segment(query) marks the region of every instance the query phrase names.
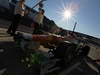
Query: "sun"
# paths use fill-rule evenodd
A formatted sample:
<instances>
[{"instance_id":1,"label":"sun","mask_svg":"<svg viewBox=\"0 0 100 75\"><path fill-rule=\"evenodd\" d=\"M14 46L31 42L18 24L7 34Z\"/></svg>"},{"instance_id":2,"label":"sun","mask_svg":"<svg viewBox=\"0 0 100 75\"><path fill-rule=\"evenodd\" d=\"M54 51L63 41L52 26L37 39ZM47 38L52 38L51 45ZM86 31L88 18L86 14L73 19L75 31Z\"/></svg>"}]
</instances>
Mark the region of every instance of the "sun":
<instances>
[{"instance_id":1,"label":"sun","mask_svg":"<svg viewBox=\"0 0 100 75\"><path fill-rule=\"evenodd\" d=\"M64 20L65 19L70 19L72 15L72 14L71 10L65 10L63 13Z\"/></svg>"},{"instance_id":2,"label":"sun","mask_svg":"<svg viewBox=\"0 0 100 75\"><path fill-rule=\"evenodd\" d=\"M64 2L60 2L62 3L60 7L59 6L59 10L58 8L57 10L56 14L57 12L59 19L60 17L60 22L66 22L67 20L67 23L71 21L71 19L72 21L74 17L76 12L75 13L74 8L72 4L73 3L65 4Z\"/></svg>"}]
</instances>

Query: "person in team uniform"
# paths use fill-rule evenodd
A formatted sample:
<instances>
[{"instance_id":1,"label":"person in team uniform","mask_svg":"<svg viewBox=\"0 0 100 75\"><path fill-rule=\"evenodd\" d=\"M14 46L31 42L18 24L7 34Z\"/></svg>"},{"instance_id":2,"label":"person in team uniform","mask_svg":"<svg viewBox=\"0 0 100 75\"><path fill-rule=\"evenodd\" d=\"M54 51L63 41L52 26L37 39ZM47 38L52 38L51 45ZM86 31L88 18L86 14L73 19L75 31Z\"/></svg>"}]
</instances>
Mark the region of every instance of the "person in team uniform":
<instances>
[{"instance_id":1,"label":"person in team uniform","mask_svg":"<svg viewBox=\"0 0 100 75\"><path fill-rule=\"evenodd\" d=\"M7 32L9 34L14 35L16 31L16 30L18 27L19 23L21 19L24 15L25 11L25 4L24 6L25 0L21 0L19 1L18 1L15 7L14 16L13 20L12 20L11 24L8 29Z\"/></svg>"}]
</instances>

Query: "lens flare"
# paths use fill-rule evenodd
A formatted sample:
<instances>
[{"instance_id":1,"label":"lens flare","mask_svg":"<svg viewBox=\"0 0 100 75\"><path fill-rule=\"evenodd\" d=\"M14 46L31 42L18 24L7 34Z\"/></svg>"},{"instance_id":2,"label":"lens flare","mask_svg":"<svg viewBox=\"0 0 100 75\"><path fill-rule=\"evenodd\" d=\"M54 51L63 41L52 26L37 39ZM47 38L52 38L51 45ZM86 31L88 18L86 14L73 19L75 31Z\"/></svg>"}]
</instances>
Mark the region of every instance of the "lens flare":
<instances>
[{"instance_id":1,"label":"lens flare","mask_svg":"<svg viewBox=\"0 0 100 75\"><path fill-rule=\"evenodd\" d=\"M61 22L67 22L67 23L73 20L75 16L79 9L79 5L78 2L72 1L74 0L67 2L63 0L61 0L60 4L61 2L61 7L60 5L59 10L58 8L56 13L59 15L60 21Z\"/></svg>"},{"instance_id":2,"label":"lens flare","mask_svg":"<svg viewBox=\"0 0 100 75\"><path fill-rule=\"evenodd\" d=\"M69 10L65 10L63 13L64 20L65 19L70 19L72 15L72 12Z\"/></svg>"}]
</instances>

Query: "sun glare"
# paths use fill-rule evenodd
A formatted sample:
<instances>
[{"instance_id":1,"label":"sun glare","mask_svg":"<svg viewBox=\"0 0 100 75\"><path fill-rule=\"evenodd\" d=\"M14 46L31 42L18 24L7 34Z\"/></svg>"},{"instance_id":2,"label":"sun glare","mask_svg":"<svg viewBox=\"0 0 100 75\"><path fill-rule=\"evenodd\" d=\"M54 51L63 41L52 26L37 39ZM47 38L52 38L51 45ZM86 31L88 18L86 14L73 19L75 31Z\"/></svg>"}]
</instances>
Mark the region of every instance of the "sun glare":
<instances>
[{"instance_id":1,"label":"sun glare","mask_svg":"<svg viewBox=\"0 0 100 75\"><path fill-rule=\"evenodd\" d=\"M65 19L70 19L72 15L72 12L69 10L65 10L63 13L64 20Z\"/></svg>"}]
</instances>

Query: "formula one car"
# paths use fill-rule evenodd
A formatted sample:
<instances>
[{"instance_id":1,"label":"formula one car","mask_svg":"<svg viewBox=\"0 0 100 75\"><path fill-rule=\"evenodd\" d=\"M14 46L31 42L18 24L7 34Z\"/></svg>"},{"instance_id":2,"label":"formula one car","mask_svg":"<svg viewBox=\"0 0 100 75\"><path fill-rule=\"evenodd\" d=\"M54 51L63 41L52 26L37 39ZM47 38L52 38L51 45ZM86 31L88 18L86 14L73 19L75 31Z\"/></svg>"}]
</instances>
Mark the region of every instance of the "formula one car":
<instances>
[{"instance_id":1,"label":"formula one car","mask_svg":"<svg viewBox=\"0 0 100 75\"><path fill-rule=\"evenodd\" d=\"M31 50L35 51L32 53L29 54L31 54L33 58L30 59L30 60L38 62L38 66L39 65L41 66L37 69L40 69L40 75L63 75L61 74L66 75L70 72L69 70L72 65L76 65L78 64L79 66L79 62L83 61L84 59L88 54L90 50L90 47L85 45L86 46L80 46L80 45L68 42L63 41L65 40L65 38L53 35L48 35L40 34L42 35L34 34L36 35L21 33L19 33L14 36L15 43L16 41L18 45L19 43L20 49L21 47L24 51L28 52L26 51ZM47 47L52 49L52 51L48 51L47 54L48 56L44 56L46 55L42 54L42 52L38 52L38 50L39 46L45 44L49 44L47 43L51 44L55 44L57 46L49 46ZM63 74L63 71L65 71L65 69L67 73L65 74ZM51 52L52 56L49 56L49 52L50 54Z\"/></svg>"}]
</instances>

